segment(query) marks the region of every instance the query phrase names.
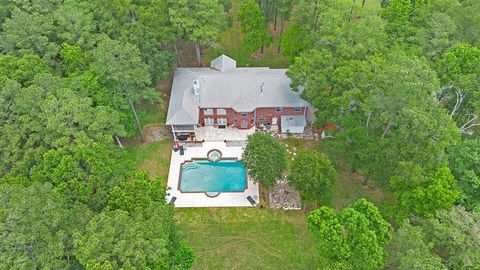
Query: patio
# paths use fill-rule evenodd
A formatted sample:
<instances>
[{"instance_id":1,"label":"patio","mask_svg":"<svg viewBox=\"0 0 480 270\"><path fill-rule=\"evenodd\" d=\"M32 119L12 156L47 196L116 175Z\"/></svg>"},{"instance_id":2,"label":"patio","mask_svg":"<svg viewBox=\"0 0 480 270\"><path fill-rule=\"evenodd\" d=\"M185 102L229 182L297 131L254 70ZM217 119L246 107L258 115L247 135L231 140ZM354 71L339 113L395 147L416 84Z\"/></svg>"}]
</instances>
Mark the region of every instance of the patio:
<instances>
[{"instance_id":1,"label":"patio","mask_svg":"<svg viewBox=\"0 0 480 270\"><path fill-rule=\"evenodd\" d=\"M244 148L240 146L227 146L226 142L216 141L206 141L200 146L192 146L185 149L184 155L180 155L180 151L172 152L168 180L168 187L166 199L169 203L174 196L176 199L174 203L175 207L250 207L253 205L246 199L249 195L259 204L259 189L258 184L255 184L249 176L247 179L247 188L242 192L221 192L217 197L210 197L203 193L185 193L180 191L178 185L179 185L180 167L182 163L193 158L206 158L209 151L213 149L221 150L223 157L236 158L241 159Z\"/></svg>"},{"instance_id":2,"label":"patio","mask_svg":"<svg viewBox=\"0 0 480 270\"><path fill-rule=\"evenodd\" d=\"M204 142L213 141L246 141L249 135L252 135L255 131L255 127L248 129L238 129L234 127L219 128L212 126L203 126L205 127L200 127L196 129L196 137L198 141L206 141Z\"/></svg>"}]
</instances>

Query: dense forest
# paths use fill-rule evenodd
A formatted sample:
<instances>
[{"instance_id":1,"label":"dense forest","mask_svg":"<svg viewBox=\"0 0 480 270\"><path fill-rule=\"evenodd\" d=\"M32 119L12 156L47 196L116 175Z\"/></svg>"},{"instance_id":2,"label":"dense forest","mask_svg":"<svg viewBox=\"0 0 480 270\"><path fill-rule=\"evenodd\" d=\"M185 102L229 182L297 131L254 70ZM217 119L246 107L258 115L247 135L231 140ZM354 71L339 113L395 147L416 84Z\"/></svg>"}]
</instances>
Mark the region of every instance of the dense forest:
<instances>
[{"instance_id":1,"label":"dense forest","mask_svg":"<svg viewBox=\"0 0 480 270\"><path fill-rule=\"evenodd\" d=\"M364 175L368 181L375 181L395 194L395 205L391 215L399 228L394 234L389 248L388 269L478 269L480 262L479 236L473 226L479 222L480 199L480 142L479 138L480 126L480 2L475 0L452 1L436 0L413 1L387 0L376 6L360 4L355 1L300 1L282 41L283 51L294 61L289 72L294 87L315 106L319 124L331 122L338 128L329 143L341 151L352 170ZM320 237L322 254L327 256L326 265L338 264L331 269L375 269L385 264L383 247L388 242L383 230L378 227L379 221L370 220L370 231L357 232L357 239L342 234L336 226L350 230L353 225L359 230L363 221L345 209L341 215L323 207L310 215L312 230Z\"/></svg>"},{"instance_id":2,"label":"dense forest","mask_svg":"<svg viewBox=\"0 0 480 270\"><path fill-rule=\"evenodd\" d=\"M235 20L230 17L231 0L0 0L0 177L0 269L190 269L197 255L187 244L177 223L173 206L166 203L163 179L150 177L147 172L139 171L124 145L128 138L137 137L143 142L144 136L138 107L146 103L161 104L165 102L157 89L158 82L169 78L184 55L179 44L192 45L196 66L202 66L205 49L215 46L222 33L239 23L243 47L252 59L263 56L265 49L273 46L272 27L278 35L275 54L288 58L292 87L316 108L316 128L328 124L337 127L326 142L327 154L310 151L301 152L291 166L289 181L315 209L305 218L315 243L312 256L318 269L480 269L480 51L480 0L242 0ZM363 198L340 210L330 206L335 175L330 160L338 157L344 161L349 170L363 176L364 184L374 183L394 196L392 207L380 208ZM282 156L284 149L259 135L245 154L255 153L255 144L266 152L263 163L272 162L268 155ZM269 167L272 173L255 175L268 186L276 181L286 166L283 161Z\"/></svg>"}]
</instances>

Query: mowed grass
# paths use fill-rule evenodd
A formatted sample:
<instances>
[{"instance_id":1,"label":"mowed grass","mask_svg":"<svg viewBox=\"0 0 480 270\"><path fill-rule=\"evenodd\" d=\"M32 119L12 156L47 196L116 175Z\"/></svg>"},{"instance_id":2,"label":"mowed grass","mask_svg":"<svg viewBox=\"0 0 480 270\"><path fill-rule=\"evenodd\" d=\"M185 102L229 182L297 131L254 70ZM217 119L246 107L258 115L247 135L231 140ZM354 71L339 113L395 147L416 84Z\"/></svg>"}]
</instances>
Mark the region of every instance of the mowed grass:
<instances>
[{"instance_id":1,"label":"mowed grass","mask_svg":"<svg viewBox=\"0 0 480 270\"><path fill-rule=\"evenodd\" d=\"M194 251L196 255L196 260L192 269L316 269L315 256L315 245L307 226L307 213L300 211L292 211L272 210L267 207L262 209L258 207L254 208L176 208L176 220L183 238ZM335 187L331 206L339 210L361 198L365 198L384 210L391 204L391 195L373 184L365 186L361 177L348 171L339 160L332 160L338 171L338 179ZM166 183L168 175L172 142L167 140L144 145L138 144L129 146L128 150L138 169L148 171L151 177L160 177ZM290 150L313 149L323 152L326 147L323 142L292 139L283 140ZM309 210L315 207L309 204Z\"/></svg>"},{"instance_id":2,"label":"mowed grass","mask_svg":"<svg viewBox=\"0 0 480 270\"><path fill-rule=\"evenodd\" d=\"M274 211L270 209L250 208L200 208L198 209L176 209L176 216L185 240L195 252L197 258L192 269L277 269L315 269L314 250L313 242L306 225L306 215L299 211Z\"/></svg>"},{"instance_id":3,"label":"mowed grass","mask_svg":"<svg viewBox=\"0 0 480 270\"><path fill-rule=\"evenodd\" d=\"M155 142L148 144L136 144L128 147L129 154L135 163L138 170L147 171L152 178L160 177L164 182L166 184L168 177L169 168L171 155L171 151L173 142L169 140L165 140L163 141Z\"/></svg>"},{"instance_id":4,"label":"mowed grass","mask_svg":"<svg viewBox=\"0 0 480 270\"><path fill-rule=\"evenodd\" d=\"M306 214L301 211L276 211L266 208L206 208L176 209L176 219L185 240L194 251L196 255L196 260L193 269L315 269L313 242L306 223ZM148 171L151 177L160 177L166 183L168 175L172 142L167 140L143 145L139 144L129 145L128 150L138 169Z\"/></svg>"}]
</instances>

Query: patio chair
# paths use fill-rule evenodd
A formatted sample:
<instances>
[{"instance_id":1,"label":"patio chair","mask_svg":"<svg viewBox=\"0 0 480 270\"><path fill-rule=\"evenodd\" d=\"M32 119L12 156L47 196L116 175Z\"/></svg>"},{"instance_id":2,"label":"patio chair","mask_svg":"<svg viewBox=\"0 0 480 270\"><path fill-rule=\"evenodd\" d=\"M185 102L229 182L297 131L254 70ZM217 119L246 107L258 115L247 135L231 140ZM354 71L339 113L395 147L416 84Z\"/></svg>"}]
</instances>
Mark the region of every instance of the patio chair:
<instances>
[{"instance_id":1,"label":"patio chair","mask_svg":"<svg viewBox=\"0 0 480 270\"><path fill-rule=\"evenodd\" d=\"M175 197L172 197L169 203L172 204L174 204L177 198L178 197L173 196Z\"/></svg>"},{"instance_id":2,"label":"patio chair","mask_svg":"<svg viewBox=\"0 0 480 270\"><path fill-rule=\"evenodd\" d=\"M182 145L179 150L180 150L180 155L184 155L184 149Z\"/></svg>"},{"instance_id":3,"label":"patio chair","mask_svg":"<svg viewBox=\"0 0 480 270\"><path fill-rule=\"evenodd\" d=\"M256 201L250 196L247 196L247 200L254 206L256 205Z\"/></svg>"}]
</instances>

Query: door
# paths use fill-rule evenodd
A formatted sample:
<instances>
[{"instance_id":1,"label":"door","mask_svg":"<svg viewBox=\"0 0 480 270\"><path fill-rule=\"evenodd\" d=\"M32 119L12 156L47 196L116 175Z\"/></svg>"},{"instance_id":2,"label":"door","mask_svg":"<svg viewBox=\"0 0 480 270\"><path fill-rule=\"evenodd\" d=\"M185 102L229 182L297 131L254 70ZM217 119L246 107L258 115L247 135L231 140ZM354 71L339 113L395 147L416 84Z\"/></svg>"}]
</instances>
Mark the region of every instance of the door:
<instances>
[{"instance_id":1,"label":"door","mask_svg":"<svg viewBox=\"0 0 480 270\"><path fill-rule=\"evenodd\" d=\"M242 120L241 124L241 128L247 128L247 121L246 120Z\"/></svg>"},{"instance_id":2,"label":"door","mask_svg":"<svg viewBox=\"0 0 480 270\"><path fill-rule=\"evenodd\" d=\"M277 117L273 117L272 120L272 125L277 125Z\"/></svg>"}]
</instances>

